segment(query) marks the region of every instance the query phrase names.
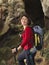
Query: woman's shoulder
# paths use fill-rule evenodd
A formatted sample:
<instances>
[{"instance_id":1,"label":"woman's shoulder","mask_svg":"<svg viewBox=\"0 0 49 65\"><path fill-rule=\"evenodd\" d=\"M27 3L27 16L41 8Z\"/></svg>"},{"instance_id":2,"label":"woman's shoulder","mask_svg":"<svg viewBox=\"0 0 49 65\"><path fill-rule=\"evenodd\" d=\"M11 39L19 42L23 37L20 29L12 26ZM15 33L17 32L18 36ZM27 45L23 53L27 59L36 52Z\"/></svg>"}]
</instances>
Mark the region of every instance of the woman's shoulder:
<instances>
[{"instance_id":1,"label":"woman's shoulder","mask_svg":"<svg viewBox=\"0 0 49 65\"><path fill-rule=\"evenodd\" d=\"M29 25L27 28L26 26L26 30L31 31L32 31L32 29Z\"/></svg>"}]
</instances>

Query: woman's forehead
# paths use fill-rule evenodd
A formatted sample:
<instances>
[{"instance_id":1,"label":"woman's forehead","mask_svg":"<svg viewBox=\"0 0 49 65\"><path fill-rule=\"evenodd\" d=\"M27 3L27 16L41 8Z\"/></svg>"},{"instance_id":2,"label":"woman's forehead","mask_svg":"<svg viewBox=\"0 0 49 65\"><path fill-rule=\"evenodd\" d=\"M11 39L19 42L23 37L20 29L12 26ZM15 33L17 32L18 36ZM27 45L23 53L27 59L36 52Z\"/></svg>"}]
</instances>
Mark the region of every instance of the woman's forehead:
<instances>
[{"instance_id":1,"label":"woman's forehead","mask_svg":"<svg viewBox=\"0 0 49 65\"><path fill-rule=\"evenodd\" d=\"M28 19L26 18L28 17L24 16L21 18Z\"/></svg>"}]
</instances>

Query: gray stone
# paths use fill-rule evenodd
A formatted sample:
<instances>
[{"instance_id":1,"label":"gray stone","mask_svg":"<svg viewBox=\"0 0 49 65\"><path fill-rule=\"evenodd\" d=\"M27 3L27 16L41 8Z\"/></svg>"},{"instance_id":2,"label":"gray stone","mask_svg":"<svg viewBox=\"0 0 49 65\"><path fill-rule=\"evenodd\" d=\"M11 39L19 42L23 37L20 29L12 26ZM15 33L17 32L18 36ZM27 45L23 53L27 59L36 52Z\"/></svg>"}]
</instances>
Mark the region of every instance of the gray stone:
<instances>
[{"instance_id":1,"label":"gray stone","mask_svg":"<svg viewBox=\"0 0 49 65\"><path fill-rule=\"evenodd\" d=\"M44 0L40 1L42 2L43 9L45 16L49 17L49 0Z\"/></svg>"}]
</instances>

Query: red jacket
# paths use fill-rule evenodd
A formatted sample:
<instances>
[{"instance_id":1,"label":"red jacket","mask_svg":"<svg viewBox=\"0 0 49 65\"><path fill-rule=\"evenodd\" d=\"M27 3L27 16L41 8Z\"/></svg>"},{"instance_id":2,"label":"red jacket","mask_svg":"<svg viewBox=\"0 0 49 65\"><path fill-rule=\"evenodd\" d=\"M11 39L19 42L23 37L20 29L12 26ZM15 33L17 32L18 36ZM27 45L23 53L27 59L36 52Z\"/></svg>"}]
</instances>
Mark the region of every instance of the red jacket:
<instances>
[{"instance_id":1,"label":"red jacket","mask_svg":"<svg viewBox=\"0 0 49 65\"><path fill-rule=\"evenodd\" d=\"M32 27L27 26L29 27L25 27L27 28L23 31L22 36L22 40L21 47L25 50L27 50L33 47L34 40L34 36L33 31L31 28Z\"/></svg>"}]
</instances>

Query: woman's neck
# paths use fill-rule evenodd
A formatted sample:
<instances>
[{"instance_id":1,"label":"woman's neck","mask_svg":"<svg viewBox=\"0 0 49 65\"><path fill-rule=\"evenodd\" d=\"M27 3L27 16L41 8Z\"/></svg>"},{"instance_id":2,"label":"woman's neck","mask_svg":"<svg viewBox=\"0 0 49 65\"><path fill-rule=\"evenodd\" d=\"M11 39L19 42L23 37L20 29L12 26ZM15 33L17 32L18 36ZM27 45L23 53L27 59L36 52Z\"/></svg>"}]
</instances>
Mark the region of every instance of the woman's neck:
<instances>
[{"instance_id":1,"label":"woman's neck","mask_svg":"<svg viewBox=\"0 0 49 65\"><path fill-rule=\"evenodd\" d=\"M26 26L22 26L24 27L24 31L28 25Z\"/></svg>"}]
</instances>

